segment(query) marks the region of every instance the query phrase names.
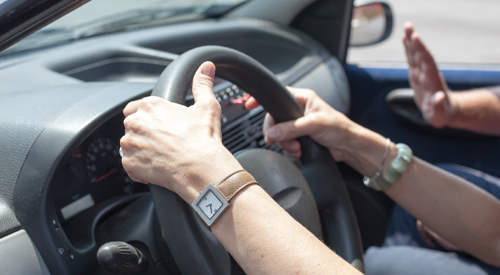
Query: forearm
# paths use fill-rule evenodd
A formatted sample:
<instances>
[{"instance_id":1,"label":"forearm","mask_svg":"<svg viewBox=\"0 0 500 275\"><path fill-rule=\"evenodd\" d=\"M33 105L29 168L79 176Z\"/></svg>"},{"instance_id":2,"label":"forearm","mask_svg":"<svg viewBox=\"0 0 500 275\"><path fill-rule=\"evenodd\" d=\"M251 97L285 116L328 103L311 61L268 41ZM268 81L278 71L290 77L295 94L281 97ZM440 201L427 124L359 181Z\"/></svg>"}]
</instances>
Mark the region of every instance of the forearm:
<instances>
[{"instance_id":1,"label":"forearm","mask_svg":"<svg viewBox=\"0 0 500 275\"><path fill-rule=\"evenodd\" d=\"M500 135L500 86L497 87L485 88L462 92L454 92L450 93L450 100L452 103L453 111L447 126L476 132L485 134Z\"/></svg>"},{"instance_id":2,"label":"forearm","mask_svg":"<svg viewBox=\"0 0 500 275\"><path fill-rule=\"evenodd\" d=\"M212 231L219 240L245 271L250 274L359 274L359 272L333 252L304 227L297 222L257 185L253 185L237 195L231 202L231 206L212 227Z\"/></svg>"},{"instance_id":3,"label":"forearm","mask_svg":"<svg viewBox=\"0 0 500 275\"><path fill-rule=\"evenodd\" d=\"M230 200L231 205L211 227L212 231L217 238L240 265L247 274L359 274L356 269L339 257L304 227L296 221L284 210L258 185L250 185L243 189ZM226 149L220 149L214 159L221 160L214 163L224 163L224 165L209 165L216 168L204 170L202 178L194 184L179 185L183 188L176 191L184 200L191 204L208 183L219 182L227 175L242 169L241 165L237 161Z\"/></svg>"},{"instance_id":4,"label":"forearm","mask_svg":"<svg viewBox=\"0 0 500 275\"><path fill-rule=\"evenodd\" d=\"M490 264L500 266L500 202L491 195L468 182L460 178L427 163L415 157L401 178L384 192L415 217L444 238L469 253ZM350 139L350 150L345 151L346 162L365 175L372 176L380 164L385 148L385 140L382 136L365 129L355 131L357 138ZM386 171L397 154L397 150L394 144L391 144L389 155L382 171Z\"/></svg>"},{"instance_id":5,"label":"forearm","mask_svg":"<svg viewBox=\"0 0 500 275\"><path fill-rule=\"evenodd\" d=\"M385 191L387 195L443 238L465 251L489 264L500 266L500 202L487 192L459 177L433 166L415 157L399 181Z\"/></svg>"}]
</instances>

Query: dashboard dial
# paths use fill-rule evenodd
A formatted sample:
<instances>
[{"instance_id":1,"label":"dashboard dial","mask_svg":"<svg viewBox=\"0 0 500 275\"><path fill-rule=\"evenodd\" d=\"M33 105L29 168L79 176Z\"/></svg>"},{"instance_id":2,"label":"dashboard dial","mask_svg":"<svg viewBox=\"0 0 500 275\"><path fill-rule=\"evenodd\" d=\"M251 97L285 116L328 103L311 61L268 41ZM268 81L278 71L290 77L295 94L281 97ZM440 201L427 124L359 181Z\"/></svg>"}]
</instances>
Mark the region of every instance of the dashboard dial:
<instances>
[{"instance_id":1,"label":"dashboard dial","mask_svg":"<svg viewBox=\"0 0 500 275\"><path fill-rule=\"evenodd\" d=\"M119 156L119 145L115 142L108 138L98 138L89 144L86 155L86 166L89 178L91 183L97 183L105 180L109 178L115 178L121 171L121 160Z\"/></svg>"},{"instance_id":2,"label":"dashboard dial","mask_svg":"<svg viewBox=\"0 0 500 275\"><path fill-rule=\"evenodd\" d=\"M121 163L121 158L119 154L119 142L120 138L124 132L123 122L124 118L120 113L106 122L98 128L80 144L64 163L62 163L62 168L54 180L55 191L54 189L55 203L58 210L60 221L68 221L74 218L78 218L79 214L110 199L122 196L148 191L148 186L143 184L136 183L129 178Z\"/></svg>"}]
</instances>

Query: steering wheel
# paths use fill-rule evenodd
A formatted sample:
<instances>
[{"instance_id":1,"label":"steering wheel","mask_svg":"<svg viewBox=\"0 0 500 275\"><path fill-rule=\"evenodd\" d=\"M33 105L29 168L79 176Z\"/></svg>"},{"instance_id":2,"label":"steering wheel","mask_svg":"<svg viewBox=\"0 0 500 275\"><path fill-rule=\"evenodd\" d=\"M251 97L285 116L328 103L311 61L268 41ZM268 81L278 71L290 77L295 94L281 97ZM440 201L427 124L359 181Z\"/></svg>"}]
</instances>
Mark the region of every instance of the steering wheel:
<instances>
[{"instance_id":1,"label":"steering wheel","mask_svg":"<svg viewBox=\"0 0 500 275\"><path fill-rule=\"evenodd\" d=\"M299 141L302 149L302 164L301 171L305 178L301 184L300 179L289 184L290 176L281 180L276 177L277 172L271 173L267 163L282 163L272 167L280 170L283 175L292 175L297 168L284 157L272 155L271 151L262 152L262 149L254 149L250 152L244 152L237 157L245 169L249 171L273 198L290 194L305 194L306 199L295 199L296 208L310 209L311 199L314 208L311 214L300 210L302 215L291 214L317 236L321 238L321 228L325 228L323 239L339 255L358 269L363 270L363 253L359 231L352 206L343 180L336 163L327 149L319 145L308 137L300 137ZM151 94L176 103L183 104L195 73L199 66L206 61L211 61L215 64L217 75L235 84L252 95L273 117L276 123L297 119L303 115L303 109L289 92L274 76L269 70L249 56L232 49L218 46L203 46L189 51L181 55L166 68L160 77ZM231 274L235 269L227 252L210 231L203 226L190 206L174 193L162 187L149 185L163 236L182 274ZM308 188L307 182L311 188L314 198L307 199ZM312 220L305 221L295 216L312 216ZM249 164L262 164L250 167ZM288 195L289 198L295 198L295 195ZM323 226L319 223L320 216ZM294 168L285 162L288 161Z\"/></svg>"}]
</instances>

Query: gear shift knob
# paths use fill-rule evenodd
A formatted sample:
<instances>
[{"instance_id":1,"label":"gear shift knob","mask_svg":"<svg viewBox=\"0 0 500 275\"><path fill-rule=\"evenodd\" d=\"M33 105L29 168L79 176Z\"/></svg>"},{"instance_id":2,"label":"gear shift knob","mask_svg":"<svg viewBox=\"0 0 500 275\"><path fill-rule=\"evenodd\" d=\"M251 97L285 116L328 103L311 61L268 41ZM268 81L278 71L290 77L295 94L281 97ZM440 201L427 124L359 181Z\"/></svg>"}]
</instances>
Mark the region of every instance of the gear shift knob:
<instances>
[{"instance_id":1,"label":"gear shift knob","mask_svg":"<svg viewBox=\"0 0 500 275\"><path fill-rule=\"evenodd\" d=\"M123 242L108 242L100 247L97 253L97 259L100 265L107 271L114 274L139 274L147 269L147 262L144 258L142 254L138 249L131 245L127 243Z\"/></svg>"}]
</instances>

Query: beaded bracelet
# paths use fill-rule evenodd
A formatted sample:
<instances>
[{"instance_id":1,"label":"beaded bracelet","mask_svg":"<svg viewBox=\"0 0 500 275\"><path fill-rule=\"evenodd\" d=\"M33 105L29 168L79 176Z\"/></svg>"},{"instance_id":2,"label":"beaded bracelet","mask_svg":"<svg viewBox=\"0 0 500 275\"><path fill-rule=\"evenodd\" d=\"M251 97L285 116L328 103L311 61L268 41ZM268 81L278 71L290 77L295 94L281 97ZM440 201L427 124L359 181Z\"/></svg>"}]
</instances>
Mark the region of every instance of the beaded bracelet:
<instances>
[{"instance_id":1,"label":"beaded bracelet","mask_svg":"<svg viewBox=\"0 0 500 275\"><path fill-rule=\"evenodd\" d=\"M373 178L368 181L364 181L365 185L374 189L375 190L380 191L384 190L389 187L401 177L403 173L407 168L412 159L413 155L412 151L408 145L400 143L395 145L398 150L398 154L391 164L390 168L384 173L382 177Z\"/></svg>"}]
</instances>

